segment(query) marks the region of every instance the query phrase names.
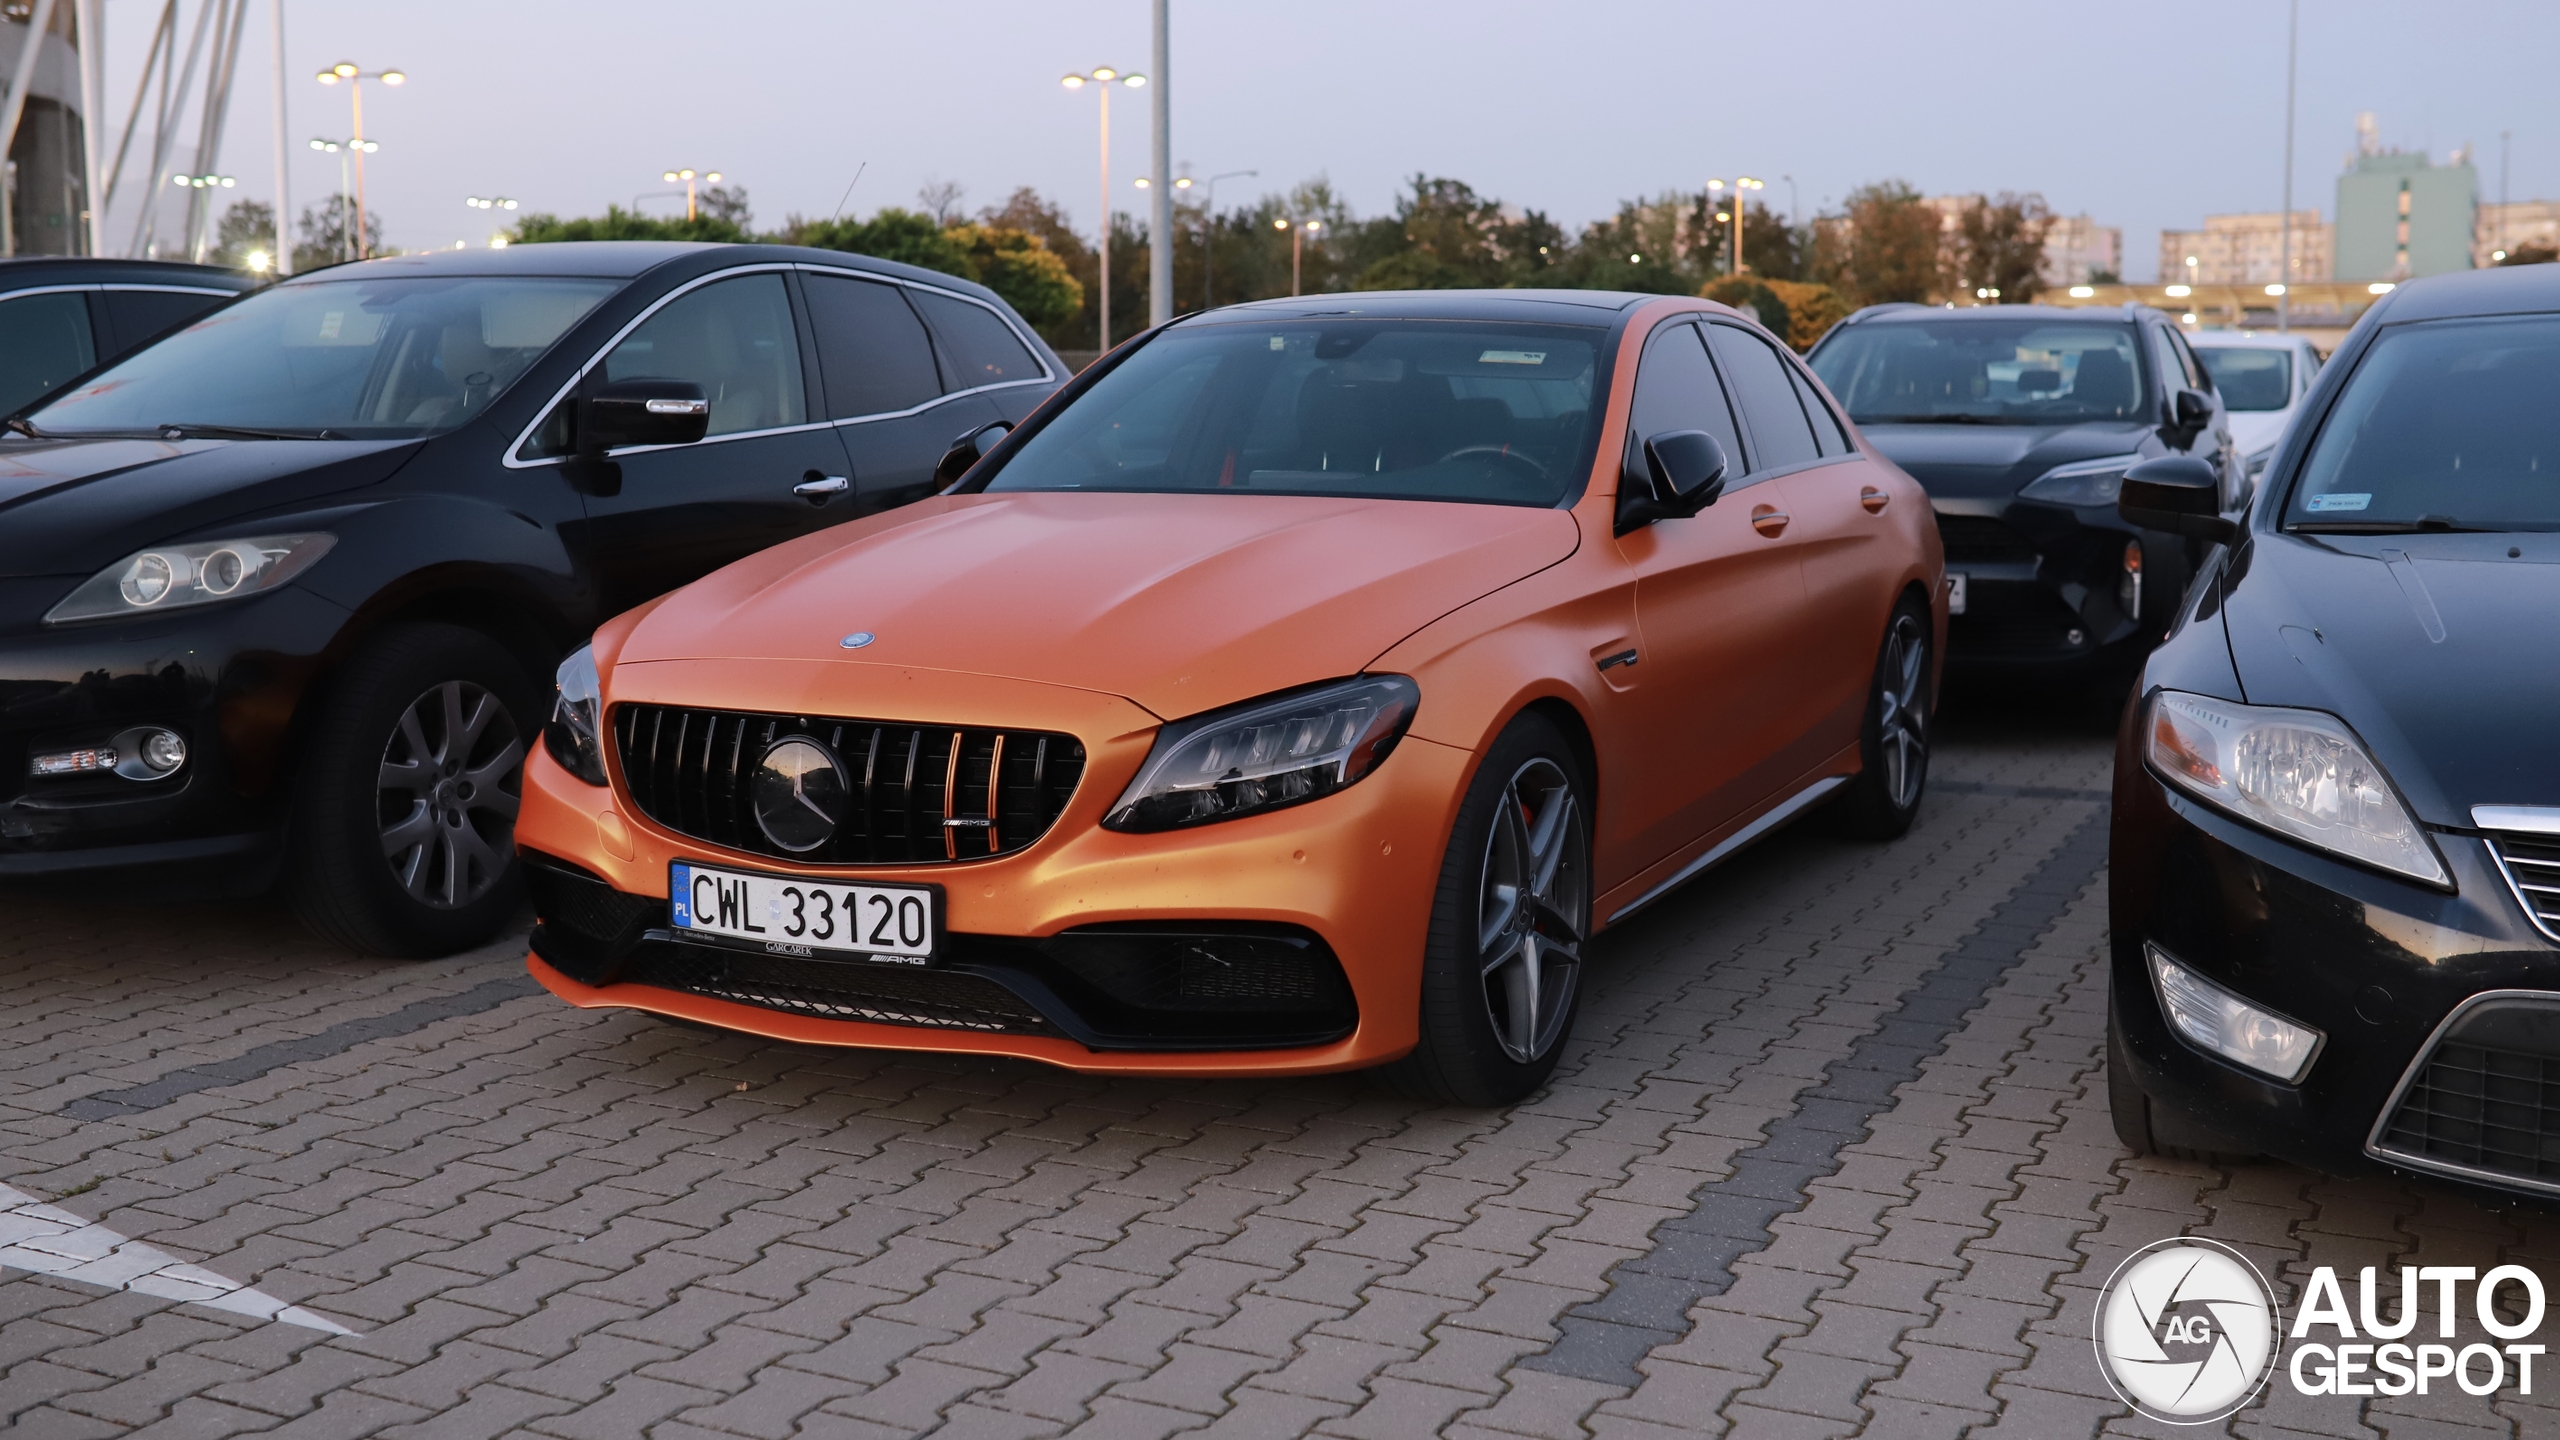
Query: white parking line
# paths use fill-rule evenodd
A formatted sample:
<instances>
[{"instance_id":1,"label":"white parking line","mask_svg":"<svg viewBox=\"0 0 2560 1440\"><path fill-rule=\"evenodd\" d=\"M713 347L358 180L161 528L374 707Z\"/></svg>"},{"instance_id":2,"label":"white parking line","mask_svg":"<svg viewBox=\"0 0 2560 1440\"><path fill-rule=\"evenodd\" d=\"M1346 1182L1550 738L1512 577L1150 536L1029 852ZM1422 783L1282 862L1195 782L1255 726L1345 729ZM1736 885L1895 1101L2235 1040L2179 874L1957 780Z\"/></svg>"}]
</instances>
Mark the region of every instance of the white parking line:
<instances>
[{"instance_id":1,"label":"white parking line","mask_svg":"<svg viewBox=\"0 0 2560 1440\"><path fill-rule=\"evenodd\" d=\"M332 1320L206 1270L0 1184L0 1266L150 1295L341 1335L357 1333Z\"/></svg>"}]
</instances>

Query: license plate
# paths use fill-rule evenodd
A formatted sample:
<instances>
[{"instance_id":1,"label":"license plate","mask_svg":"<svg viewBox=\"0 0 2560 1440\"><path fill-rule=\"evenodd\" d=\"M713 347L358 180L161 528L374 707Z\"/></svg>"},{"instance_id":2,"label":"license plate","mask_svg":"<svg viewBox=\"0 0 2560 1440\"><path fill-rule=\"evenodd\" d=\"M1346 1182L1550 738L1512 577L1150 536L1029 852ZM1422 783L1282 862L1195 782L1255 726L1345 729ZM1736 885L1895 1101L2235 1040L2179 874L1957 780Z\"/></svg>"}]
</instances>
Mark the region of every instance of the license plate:
<instances>
[{"instance_id":1,"label":"license plate","mask_svg":"<svg viewBox=\"0 0 2560 1440\"><path fill-rule=\"evenodd\" d=\"M675 930L752 945L770 953L792 955L852 955L880 962L923 966L932 962L941 928L940 893L935 887L840 883L803 877L769 875L675 861L670 868L671 919Z\"/></svg>"},{"instance_id":2,"label":"license plate","mask_svg":"<svg viewBox=\"0 0 2560 1440\"><path fill-rule=\"evenodd\" d=\"M1950 585L1948 604L1949 615L1958 615L1966 613L1967 603L1967 577L1964 573L1950 572L1947 577Z\"/></svg>"}]
</instances>

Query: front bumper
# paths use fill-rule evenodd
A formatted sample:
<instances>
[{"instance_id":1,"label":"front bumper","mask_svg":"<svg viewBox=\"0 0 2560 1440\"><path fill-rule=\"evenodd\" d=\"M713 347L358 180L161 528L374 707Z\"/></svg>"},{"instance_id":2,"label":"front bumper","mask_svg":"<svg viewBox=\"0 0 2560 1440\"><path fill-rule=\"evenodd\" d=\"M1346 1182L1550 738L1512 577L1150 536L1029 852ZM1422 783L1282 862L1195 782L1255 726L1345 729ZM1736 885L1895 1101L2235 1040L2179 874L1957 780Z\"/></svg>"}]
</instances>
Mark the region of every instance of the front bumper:
<instances>
[{"instance_id":1,"label":"front bumper","mask_svg":"<svg viewBox=\"0 0 2560 1440\"><path fill-rule=\"evenodd\" d=\"M2431 836L2454 878L2454 893L2375 873L2283 841L2188 800L2151 775L2127 749L2118 756L2110 870L2113 1014L2137 1083L2154 1101L2259 1151L2341 1174L2382 1166L2524 1193L2560 1194L2560 1112L2500 1098L2509 1085L2457 1045L2488 1046L2511 1058L2486 1067L2542 1067L2560 1080L2560 949L2531 926L2480 836L2438 832ZM2320 1030L2324 1043L2300 1084L2285 1084L2202 1051L2171 1031L2144 953L2147 945L2252 1004ZM2554 1017L2551 1023L2448 1022L2468 1001L2510 991L2521 1008ZM2520 1158L2517 1140L2551 1159Z\"/></svg>"},{"instance_id":2,"label":"front bumper","mask_svg":"<svg viewBox=\"0 0 2560 1440\"><path fill-rule=\"evenodd\" d=\"M1949 665L1979 671L2098 673L2131 668L2156 643L2193 571L2187 544L2176 537L2138 530L2104 507L2066 507L2033 502L1942 501L1938 519L1948 572L1966 576L1967 610L1949 619L1947 653ZM2128 540L2142 545L2140 596L2131 610L2123 604L2124 556Z\"/></svg>"},{"instance_id":3,"label":"front bumper","mask_svg":"<svg viewBox=\"0 0 2560 1440\"><path fill-rule=\"evenodd\" d=\"M604 790L577 781L539 748L529 763L516 840L529 859L540 921L529 970L558 996L580 1006L633 1008L804 1043L1009 1055L1091 1072L1212 1075L1314 1073L1362 1068L1395 1058L1416 1043L1421 957L1443 848L1473 762L1469 752L1409 736L1377 771L1345 791L1291 809L1165 834L1120 834L1098 822L1144 757L1157 722L1119 699L984 677L908 672L889 716L880 703L819 705L813 697L844 683L823 665L707 661L614 667L608 699L684 704L687 695L715 694L742 708L1066 731L1084 739L1088 768L1059 820L1030 848L991 859L908 866L802 867L684 837L641 816L619 783ZM808 978L663 932L670 863L680 860L942 887L951 952L934 970L889 976L902 967L839 967L836 975L861 993L828 1007L806 1003ZM1093 955L1151 934L1255 938L1308 958L1285 990L1308 1003L1146 1006L1144 975L1124 985Z\"/></svg>"},{"instance_id":4,"label":"front bumper","mask_svg":"<svg viewBox=\"0 0 2560 1440\"><path fill-rule=\"evenodd\" d=\"M188 865L259 871L275 859L283 822L291 724L322 655L346 622L347 611L296 586L269 595L158 620L50 628L32 622L0 630L0 879ZM189 747L186 763L168 777L140 782L109 774L42 779L30 775L31 755L95 745L132 726L147 724L174 729ZM38 614L68 582L0 581L0 607Z\"/></svg>"}]
</instances>

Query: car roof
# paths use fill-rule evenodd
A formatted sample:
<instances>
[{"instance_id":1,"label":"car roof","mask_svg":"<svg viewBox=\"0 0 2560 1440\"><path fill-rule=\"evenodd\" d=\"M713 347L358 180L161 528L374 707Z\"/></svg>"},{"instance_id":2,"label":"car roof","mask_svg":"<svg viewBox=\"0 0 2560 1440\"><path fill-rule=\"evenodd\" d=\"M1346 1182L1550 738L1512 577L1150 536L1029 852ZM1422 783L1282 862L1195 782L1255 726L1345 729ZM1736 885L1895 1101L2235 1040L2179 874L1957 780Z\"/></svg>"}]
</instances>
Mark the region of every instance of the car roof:
<instances>
[{"instance_id":1,"label":"car roof","mask_svg":"<svg viewBox=\"0 0 2560 1440\"><path fill-rule=\"evenodd\" d=\"M1340 292L1229 305L1185 318L1184 324L1247 323L1299 318L1455 319L1596 326L1611 323L1617 315L1640 303L1672 297L1650 294L1601 291L1513 289Z\"/></svg>"},{"instance_id":2,"label":"car roof","mask_svg":"<svg viewBox=\"0 0 2560 1440\"><path fill-rule=\"evenodd\" d=\"M499 248L442 250L383 257L305 272L284 283L308 284L403 275L635 278L665 265L693 262L690 268L706 272L731 264L792 263L851 269L938 286L1002 304L992 291L968 279L903 263L836 250L785 245L650 241L574 241L517 244Z\"/></svg>"},{"instance_id":3,"label":"car roof","mask_svg":"<svg viewBox=\"0 0 2560 1440\"><path fill-rule=\"evenodd\" d=\"M2026 304L1953 307L1928 305L1915 302L1901 302L1869 307L1851 316L1849 322L1858 324L1899 323L1924 320L1964 323L2029 320L2052 322L2124 322L2138 318L2130 312L2138 307L2072 307Z\"/></svg>"},{"instance_id":4,"label":"car roof","mask_svg":"<svg viewBox=\"0 0 2560 1440\"><path fill-rule=\"evenodd\" d=\"M2299 334L2246 331L2215 330L2189 333L2186 338L2195 348L2221 348L2298 349L2307 347L2310 343Z\"/></svg>"},{"instance_id":5,"label":"car roof","mask_svg":"<svg viewBox=\"0 0 2560 1440\"><path fill-rule=\"evenodd\" d=\"M0 259L0 291L22 289L32 285L106 283L178 285L240 291L255 287L257 279L224 267L181 262L78 256L30 256Z\"/></svg>"},{"instance_id":6,"label":"car roof","mask_svg":"<svg viewBox=\"0 0 2560 1440\"><path fill-rule=\"evenodd\" d=\"M2386 323L2439 318L2560 311L2560 264L2539 264L2454 272L2402 283L2378 307Z\"/></svg>"}]
</instances>

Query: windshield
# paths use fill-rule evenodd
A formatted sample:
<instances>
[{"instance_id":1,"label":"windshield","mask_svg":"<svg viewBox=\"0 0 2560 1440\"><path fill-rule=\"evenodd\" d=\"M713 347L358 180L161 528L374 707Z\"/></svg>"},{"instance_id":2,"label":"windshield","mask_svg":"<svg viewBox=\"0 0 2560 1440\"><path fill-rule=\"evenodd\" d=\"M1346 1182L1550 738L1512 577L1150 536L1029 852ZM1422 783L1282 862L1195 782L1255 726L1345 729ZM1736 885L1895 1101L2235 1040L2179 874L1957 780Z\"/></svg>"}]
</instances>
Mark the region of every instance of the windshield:
<instances>
[{"instance_id":1,"label":"windshield","mask_svg":"<svg viewBox=\"0 0 2560 1440\"><path fill-rule=\"evenodd\" d=\"M2318 436L2286 514L2288 528L2306 531L2560 530L2560 349L2560 319L2446 321L2387 329L2364 358Z\"/></svg>"},{"instance_id":2,"label":"windshield","mask_svg":"<svg viewBox=\"0 0 2560 1440\"><path fill-rule=\"evenodd\" d=\"M172 426L217 435L226 431L336 438L407 438L454 428L481 410L564 332L620 286L618 281L550 278L456 277L363 279L284 285L255 294L130 356L30 416L42 434L156 433Z\"/></svg>"},{"instance_id":3,"label":"windshield","mask_svg":"<svg viewBox=\"0 0 2560 1440\"><path fill-rule=\"evenodd\" d=\"M1598 419L1594 370L1604 330L1577 326L1348 319L1199 325L1170 330L1127 359L1029 440L987 484L989 490L1226 491L1554 505L1572 486Z\"/></svg>"},{"instance_id":4,"label":"windshield","mask_svg":"<svg viewBox=\"0 0 2560 1440\"><path fill-rule=\"evenodd\" d=\"M2193 348L2223 399L2226 409L2233 412L2274 412L2286 409L2291 400L2292 356L2287 350L2194 344Z\"/></svg>"},{"instance_id":5,"label":"windshield","mask_svg":"<svg viewBox=\"0 0 2560 1440\"><path fill-rule=\"evenodd\" d=\"M1809 358L1813 369L1861 423L1966 423L2050 425L2148 415L2133 325L1963 319L1894 321L1836 328Z\"/></svg>"}]
</instances>

